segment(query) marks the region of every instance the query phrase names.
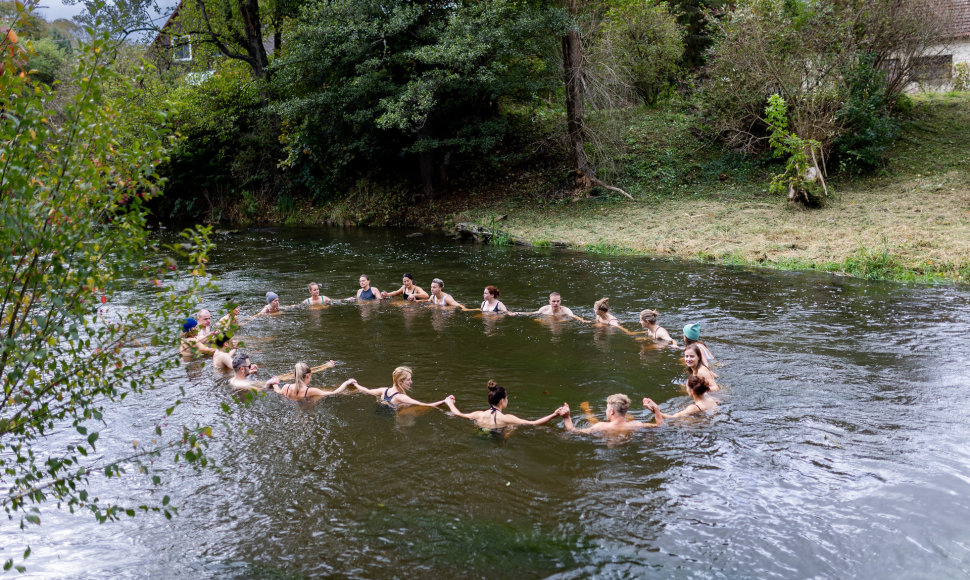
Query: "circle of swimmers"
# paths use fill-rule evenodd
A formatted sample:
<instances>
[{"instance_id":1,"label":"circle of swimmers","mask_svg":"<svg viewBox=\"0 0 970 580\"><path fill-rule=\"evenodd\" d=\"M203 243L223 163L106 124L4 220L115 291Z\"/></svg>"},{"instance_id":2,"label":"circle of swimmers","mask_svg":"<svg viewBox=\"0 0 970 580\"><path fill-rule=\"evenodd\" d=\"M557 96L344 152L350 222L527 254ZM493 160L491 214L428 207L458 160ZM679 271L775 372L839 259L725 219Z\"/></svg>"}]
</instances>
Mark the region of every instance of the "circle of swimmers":
<instances>
[{"instance_id":1,"label":"circle of swimmers","mask_svg":"<svg viewBox=\"0 0 970 580\"><path fill-rule=\"evenodd\" d=\"M334 361L312 368L304 362L297 362L291 374L273 377L264 382L254 378L258 368L244 351L236 349L231 333L239 327L240 306L235 305L213 326L209 310L202 310L182 324L180 353L186 357L211 356L215 369L234 372L229 384L237 390L271 390L293 400L316 399L355 391L376 397L379 404L398 409L410 406L431 407L447 406L454 415L471 420L482 429L497 429L520 425L542 425L558 417L563 418L565 430L610 434L660 426L667 419L705 413L719 404L710 392L719 390L711 364L714 359L708 347L699 340L700 325L695 323L683 327L683 347L657 322L658 314L655 310L643 310L638 317L643 330L630 332L609 312L609 298L602 298L594 304L595 319L585 320L563 305L558 292L550 293L548 304L532 312L512 312L499 299L500 291L493 285L485 287L480 308L467 308L445 292L443 280L436 278L430 283L430 294L415 284L411 274L404 273L401 288L391 292L383 292L373 286L368 275L360 275L357 294L342 301L373 301L398 297L411 302L423 302L434 306L513 316L537 316L576 320L597 325L616 327L630 335L638 335L637 340L653 342L662 347L681 348L688 376L685 388L692 401L687 407L674 414L663 413L649 397L642 400L643 407L653 413L653 422L631 420L628 415L632 400L625 394L612 394L606 400L606 421L596 419L586 402L580 405L589 424L585 429L576 429L572 420L570 406L565 403L550 414L534 420L526 420L506 412L509 399L505 388L492 381L488 381L488 410L460 412L453 395L432 403L419 401L409 394L412 386L413 370L405 366L396 367L392 374L392 385L384 388L365 388L352 377L331 391L310 386L312 374L333 367ZM289 308L328 304L336 301L320 294L318 283L309 283L309 297L299 304L281 307L277 293L266 292L266 305L254 317L278 314Z\"/></svg>"}]
</instances>

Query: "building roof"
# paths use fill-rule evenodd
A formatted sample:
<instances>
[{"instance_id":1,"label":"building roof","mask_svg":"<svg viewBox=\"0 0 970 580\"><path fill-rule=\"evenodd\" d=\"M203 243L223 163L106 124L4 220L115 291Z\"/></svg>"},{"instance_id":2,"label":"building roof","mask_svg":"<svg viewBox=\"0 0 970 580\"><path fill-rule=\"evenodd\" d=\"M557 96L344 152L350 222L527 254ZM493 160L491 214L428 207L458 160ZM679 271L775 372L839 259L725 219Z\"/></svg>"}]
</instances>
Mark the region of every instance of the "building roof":
<instances>
[{"instance_id":1,"label":"building roof","mask_svg":"<svg viewBox=\"0 0 970 580\"><path fill-rule=\"evenodd\" d=\"M970 37L970 0L950 0L951 10L953 38L966 38Z\"/></svg>"}]
</instances>

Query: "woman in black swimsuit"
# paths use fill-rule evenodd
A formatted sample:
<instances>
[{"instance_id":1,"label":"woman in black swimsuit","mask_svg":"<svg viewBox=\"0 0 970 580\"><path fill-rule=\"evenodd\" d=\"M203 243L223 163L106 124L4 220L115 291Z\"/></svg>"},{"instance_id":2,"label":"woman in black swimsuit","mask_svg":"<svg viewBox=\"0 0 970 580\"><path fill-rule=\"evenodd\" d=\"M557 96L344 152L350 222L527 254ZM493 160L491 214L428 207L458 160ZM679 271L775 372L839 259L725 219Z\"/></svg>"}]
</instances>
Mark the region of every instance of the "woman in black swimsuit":
<instances>
[{"instance_id":1,"label":"woman in black swimsuit","mask_svg":"<svg viewBox=\"0 0 970 580\"><path fill-rule=\"evenodd\" d=\"M413 276L409 273L404 273L402 279L402 287L395 291L391 292L381 292L383 298L392 297L398 295L402 295L406 301L423 301L429 298L428 293L414 284Z\"/></svg>"},{"instance_id":2,"label":"woman in black swimsuit","mask_svg":"<svg viewBox=\"0 0 970 580\"><path fill-rule=\"evenodd\" d=\"M355 382L356 390L377 397L380 403L389 407L396 408L407 406L439 407L445 400L438 401L434 403L424 403L416 400L406 394L412 384L412 371L408 366L396 367L392 374L393 385L391 387L370 389L361 386Z\"/></svg>"},{"instance_id":3,"label":"woman in black swimsuit","mask_svg":"<svg viewBox=\"0 0 970 580\"><path fill-rule=\"evenodd\" d=\"M481 311L488 313L505 313L509 311L502 302L498 300L500 292L494 285L488 285L484 290L483 296L484 300L481 306Z\"/></svg>"},{"instance_id":4,"label":"woman in black swimsuit","mask_svg":"<svg viewBox=\"0 0 970 580\"><path fill-rule=\"evenodd\" d=\"M327 391L308 386L312 376L309 365L303 362L297 362L294 368L294 383L283 385L278 384L273 387L275 392L292 400L313 399L339 394L343 392L351 385L357 385L356 379L350 378L333 391Z\"/></svg>"},{"instance_id":5,"label":"woman in black swimsuit","mask_svg":"<svg viewBox=\"0 0 970 580\"><path fill-rule=\"evenodd\" d=\"M666 418L678 418L698 413L706 412L716 407L718 404L717 400L712 397L708 396L709 388L705 381L697 376L692 376L687 381L688 392L694 401L684 409L675 414L662 414ZM644 398L645 404L648 399Z\"/></svg>"},{"instance_id":6,"label":"woman in black swimsuit","mask_svg":"<svg viewBox=\"0 0 970 580\"><path fill-rule=\"evenodd\" d=\"M370 285L370 278L366 275L361 275L359 279L360 288L357 292L354 298L361 301L372 300L378 300L383 296L379 289Z\"/></svg>"},{"instance_id":7,"label":"woman in black swimsuit","mask_svg":"<svg viewBox=\"0 0 970 580\"><path fill-rule=\"evenodd\" d=\"M533 426L545 424L555 418L563 415L564 411L563 407L544 417L531 421L522 419L510 414L502 413L508 404L508 397L505 389L490 380L487 385L488 393L489 410L461 413L455 405L455 398L452 394L445 399L446 404L454 415L474 421L478 427L485 429L498 429L509 426L518 425L529 425Z\"/></svg>"}]
</instances>

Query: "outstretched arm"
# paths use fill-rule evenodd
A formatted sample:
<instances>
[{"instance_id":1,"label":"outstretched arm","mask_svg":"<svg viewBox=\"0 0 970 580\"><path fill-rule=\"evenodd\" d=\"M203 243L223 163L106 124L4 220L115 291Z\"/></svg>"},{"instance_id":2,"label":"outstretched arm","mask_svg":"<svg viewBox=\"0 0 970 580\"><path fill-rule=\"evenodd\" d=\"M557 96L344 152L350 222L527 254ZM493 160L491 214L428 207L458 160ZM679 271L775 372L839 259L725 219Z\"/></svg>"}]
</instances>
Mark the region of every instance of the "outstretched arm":
<instances>
[{"instance_id":1,"label":"outstretched arm","mask_svg":"<svg viewBox=\"0 0 970 580\"><path fill-rule=\"evenodd\" d=\"M463 413L456 407L455 403L456 399L455 399L454 395L450 395L445 398L444 402L451 412L453 414L460 417L473 420L477 419L476 413L470 414Z\"/></svg>"},{"instance_id":2,"label":"outstretched arm","mask_svg":"<svg viewBox=\"0 0 970 580\"><path fill-rule=\"evenodd\" d=\"M433 403L425 403L412 398L404 393L400 393L395 401L398 405L402 404L418 406L431 407L437 407L445 403L446 399L441 400Z\"/></svg>"},{"instance_id":3,"label":"outstretched arm","mask_svg":"<svg viewBox=\"0 0 970 580\"><path fill-rule=\"evenodd\" d=\"M522 419L513 415L505 414L503 417L504 421L512 425L528 425L535 426L544 425L555 418L563 416L565 412L563 407L558 407L553 413L541 418L533 420L528 420Z\"/></svg>"},{"instance_id":4,"label":"outstretched arm","mask_svg":"<svg viewBox=\"0 0 970 580\"><path fill-rule=\"evenodd\" d=\"M654 426L658 427L663 425L665 416L660 410L657 404L648 398L644 398L643 403L644 407L651 411L654 415L655 424L651 426Z\"/></svg>"},{"instance_id":5,"label":"outstretched arm","mask_svg":"<svg viewBox=\"0 0 970 580\"><path fill-rule=\"evenodd\" d=\"M379 396L383 388L375 388L371 389L359 385L355 380L353 384L356 391L359 392L374 396Z\"/></svg>"},{"instance_id":6,"label":"outstretched arm","mask_svg":"<svg viewBox=\"0 0 970 580\"><path fill-rule=\"evenodd\" d=\"M404 286L402 285L398 290L390 292L382 292L381 294L383 298L387 298L399 295L403 293L404 291Z\"/></svg>"},{"instance_id":7,"label":"outstretched arm","mask_svg":"<svg viewBox=\"0 0 970 580\"><path fill-rule=\"evenodd\" d=\"M575 427L572 420L569 407L567 403L564 403L562 407L559 408L562 410L562 416L564 420L564 429L568 431L575 431Z\"/></svg>"}]
</instances>

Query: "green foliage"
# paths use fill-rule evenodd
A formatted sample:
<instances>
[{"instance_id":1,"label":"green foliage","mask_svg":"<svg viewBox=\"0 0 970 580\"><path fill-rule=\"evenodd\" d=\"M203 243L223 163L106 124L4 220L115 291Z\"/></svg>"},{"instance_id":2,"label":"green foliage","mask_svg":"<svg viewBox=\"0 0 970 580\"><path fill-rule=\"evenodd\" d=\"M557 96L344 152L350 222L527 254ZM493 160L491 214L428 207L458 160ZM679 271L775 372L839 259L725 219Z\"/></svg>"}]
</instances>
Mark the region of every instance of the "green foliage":
<instances>
[{"instance_id":1,"label":"green foliage","mask_svg":"<svg viewBox=\"0 0 970 580\"><path fill-rule=\"evenodd\" d=\"M278 59L274 74L275 92L283 98L273 106L283 119L283 136L289 153L287 163L316 191L328 191L332 183L373 171L407 171L412 177L420 166L426 186L447 187L451 165L474 161L494 149L505 139L509 123L502 113L503 104L528 99L541 88L551 86L557 70L545 60L557 38L555 31L562 23L557 12L536 9L527 4L508 1L457 3L444 1L388 4L372 0L334 0L313 5L304 12L285 55Z\"/></svg>"},{"instance_id":2,"label":"green foliage","mask_svg":"<svg viewBox=\"0 0 970 580\"><path fill-rule=\"evenodd\" d=\"M684 51L683 33L666 3L652 0L613 0L604 18L602 28L602 41L610 46L613 63L623 80L633 87L635 92L644 103L653 104L663 95L668 93L671 86L683 75L679 63Z\"/></svg>"},{"instance_id":3,"label":"green foliage","mask_svg":"<svg viewBox=\"0 0 970 580\"><path fill-rule=\"evenodd\" d=\"M165 197L152 206L161 219L185 218L214 220L227 214L236 219L250 219L257 216L258 209L248 213L237 201L242 196L249 196L257 207L263 205L272 206L279 189L277 165L281 155L276 118L265 109L260 90L261 83L253 79L247 66L239 61L218 60L212 73L180 79L172 89L163 91L152 100L161 108L169 110L168 126L181 137L168 162L160 170L168 179Z\"/></svg>"},{"instance_id":4,"label":"green foliage","mask_svg":"<svg viewBox=\"0 0 970 580\"><path fill-rule=\"evenodd\" d=\"M43 38L31 43L30 53L27 60L29 69L31 69L31 78L35 81L51 85L59 79L68 62L68 55L63 45L57 43L51 38Z\"/></svg>"},{"instance_id":5,"label":"green foliage","mask_svg":"<svg viewBox=\"0 0 970 580\"><path fill-rule=\"evenodd\" d=\"M173 440L136 449L127 457L94 458L105 405L151 387L166 369L178 364L174 356L159 357L159 346L173 354L177 345L177 322L194 305L204 284L206 253L210 246L205 231L186 232L182 243L163 249L147 233L144 203L159 194L159 178L154 168L164 157L170 141L164 134L145 130L140 140L120 142L115 131L120 112L135 95L110 67L114 48L101 37L84 47L70 81L74 91L56 98L51 88L21 75L9 38L0 40L0 160L0 248L0 387L0 468L5 476L0 502L10 518L19 517L21 526L40 523L39 505L51 499L71 510L88 509L101 522L135 511L89 495L84 486L90 477L116 477L132 467L151 474L148 459L171 447L204 462L205 428L183 429ZM157 289L150 307L128 308L113 305L114 297L134 286ZM53 446L46 436L66 428L76 431L78 437L62 448ZM142 511L172 512L165 500L162 506L141 506ZM113 83L120 98L110 98L104 88Z\"/></svg>"},{"instance_id":6,"label":"green foliage","mask_svg":"<svg viewBox=\"0 0 970 580\"><path fill-rule=\"evenodd\" d=\"M833 142L833 148L841 170L853 174L867 173L882 166L889 149L901 131L900 123L893 117L892 102L887 93L884 73L874 67L872 56L866 55L861 58L857 66L849 75L847 81L847 95L837 116L846 129Z\"/></svg>"},{"instance_id":7,"label":"green foliage","mask_svg":"<svg viewBox=\"0 0 970 580\"><path fill-rule=\"evenodd\" d=\"M814 140L801 138L788 130L787 106L783 98L776 93L769 98L765 114L770 133L769 144L772 154L777 158L782 158L786 160L785 172L774 176L769 188L772 193L787 194L790 200L797 201L811 207L820 206L824 200L824 193L816 182L806 177L810 169L815 169L814 164L810 157L818 154L820 143Z\"/></svg>"},{"instance_id":8,"label":"green foliage","mask_svg":"<svg viewBox=\"0 0 970 580\"><path fill-rule=\"evenodd\" d=\"M957 91L970 91L970 64L963 62L965 63L958 63L953 66L953 71L952 75L953 83L953 89Z\"/></svg>"}]
</instances>

